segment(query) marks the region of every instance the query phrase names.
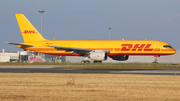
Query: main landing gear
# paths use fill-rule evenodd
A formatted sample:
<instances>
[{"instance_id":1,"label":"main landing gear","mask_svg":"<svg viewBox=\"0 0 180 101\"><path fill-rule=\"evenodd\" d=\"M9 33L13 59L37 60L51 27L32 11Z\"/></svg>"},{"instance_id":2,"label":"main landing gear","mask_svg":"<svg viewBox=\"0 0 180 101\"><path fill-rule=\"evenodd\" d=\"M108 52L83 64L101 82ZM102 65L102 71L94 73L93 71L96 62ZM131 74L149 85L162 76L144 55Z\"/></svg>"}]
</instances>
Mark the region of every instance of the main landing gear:
<instances>
[{"instance_id":1,"label":"main landing gear","mask_svg":"<svg viewBox=\"0 0 180 101\"><path fill-rule=\"evenodd\" d=\"M81 63L90 63L90 61L88 60L82 60Z\"/></svg>"},{"instance_id":2,"label":"main landing gear","mask_svg":"<svg viewBox=\"0 0 180 101\"><path fill-rule=\"evenodd\" d=\"M90 60L89 62L88 57L85 57L84 60L81 61L81 63L90 63ZM102 63L102 61L94 60L93 63Z\"/></svg>"},{"instance_id":3,"label":"main landing gear","mask_svg":"<svg viewBox=\"0 0 180 101\"><path fill-rule=\"evenodd\" d=\"M81 61L81 63L90 63L90 60L89 62L88 57L85 57L84 60Z\"/></svg>"},{"instance_id":4,"label":"main landing gear","mask_svg":"<svg viewBox=\"0 0 180 101\"><path fill-rule=\"evenodd\" d=\"M102 63L102 61L100 61L94 60L93 63Z\"/></svg>"},{"instance_id":5,"label":"main landing gear","mask_svg":"<svg viewBox=\"0 0 180 101\"><path fill-rule=\"evenodd\" d=\"M158 63L158 57L161 57L158 55L154 55L154 59L155 59L153 63Z\"/></svg>"},{"instance_id":6,"label":"main landing gear","mask_svg":"<svg viewBox=\"0 0 180 101\"><path fill-rule=\"evenodd\" d=\"M90 63L90 61L88 60L82 60L81 63ZM93 63L102 63L102 61L98 61L94 60Z\"/></svg>"}]
</instances>

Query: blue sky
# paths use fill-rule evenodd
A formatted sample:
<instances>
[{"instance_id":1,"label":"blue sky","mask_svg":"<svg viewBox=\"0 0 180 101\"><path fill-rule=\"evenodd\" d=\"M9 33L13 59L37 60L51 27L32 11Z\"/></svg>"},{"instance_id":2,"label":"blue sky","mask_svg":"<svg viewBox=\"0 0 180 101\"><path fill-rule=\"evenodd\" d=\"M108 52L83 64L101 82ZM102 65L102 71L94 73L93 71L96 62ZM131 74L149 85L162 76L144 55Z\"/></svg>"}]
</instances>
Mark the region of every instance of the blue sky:
<instances>
[{"instance_id":1,"label":"blue sky","mask_svg":"<svg viewBox=\"0 0 180 101\"><path fill-rule=\"evenodd\" d=\"M37 11L45 9L45 13L43 13L43 36L47 39L53 39L54 36L59 40L109 40L109 34L108 27L111 26L111 40L123 40L121 39L130 40L144 40L144 36L147 36L147 40L158 40L166 42L172 45L176 49L180 49L179 41L180 33L180 0L55 0L5 0L1 0L0 3L0 23L1 36L0 39L0 49L11 50L19 50L14 46L5 44L5 42L15 42L19 43L23 41L14 13L23 13L28 19L36 28L41 33L41 14Z\"/></svg>"}]
</instances>

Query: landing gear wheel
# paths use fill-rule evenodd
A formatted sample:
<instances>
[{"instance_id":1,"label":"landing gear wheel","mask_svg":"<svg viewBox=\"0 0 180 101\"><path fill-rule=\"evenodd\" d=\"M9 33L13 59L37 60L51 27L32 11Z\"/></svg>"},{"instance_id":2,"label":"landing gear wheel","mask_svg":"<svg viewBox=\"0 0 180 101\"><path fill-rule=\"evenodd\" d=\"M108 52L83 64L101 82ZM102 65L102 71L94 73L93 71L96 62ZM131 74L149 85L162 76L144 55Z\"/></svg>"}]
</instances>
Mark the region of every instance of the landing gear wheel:
<instances>
[{"instance_id":1,"label":"landing gear wheel","mask_svg":"<svg viewBox=\"0 0 180 101\"><path fill-rule=\"evenodd\" d=\"M88 60L82 60L81 63L90 63L90 61Z\"/></svg>"},{"instance_id":2,"label":"landing gear wheel","mask_svg":"<svg viewBox=\"0 0 180 101\"><path fill-rule=\"evenodd\" d=\"M93 63L102 63L102 61L98 61L97 60L93 61Z\"/></svg>"},{"instance_id":3,"label":"landing gear wheel","mask_svg":"<svg viewBox=\"0 0 180 101\"><path fill-rule=\"evenodd\" d=\"M155 60L153 60L155 61L151 63L158 63L158 57L161 57L157 55L154 55Z\"/></svg>"},{"instance_id":4,"label":"landing gear wheel","mask_svg":"<svg viewBox=\"0 0 180 101\"><path fill-rule=\"evenodd\" d=\"M155 62L151 62L154 63L159 63L157 61L153 61Z\"/></svg>"}]
</instances>

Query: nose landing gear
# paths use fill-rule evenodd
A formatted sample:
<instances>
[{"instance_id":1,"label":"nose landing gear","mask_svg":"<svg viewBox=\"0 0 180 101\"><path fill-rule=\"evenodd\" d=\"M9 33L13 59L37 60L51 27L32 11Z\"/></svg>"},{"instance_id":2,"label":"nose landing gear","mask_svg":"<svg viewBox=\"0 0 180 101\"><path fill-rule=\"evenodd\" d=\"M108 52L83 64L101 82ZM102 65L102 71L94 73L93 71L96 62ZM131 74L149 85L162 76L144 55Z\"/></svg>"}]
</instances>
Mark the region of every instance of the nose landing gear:
<instances>
[{"instance_id":1,"label":"nose landing gear","mask_svg":"<svg viewBox=\"0 0 180 101\"><path fill-rule=\"evenodd\" d=\"M154 55L154 60L155 58L154 62L151 63L158 63L158 57L161 57L158 55Z\"/></svg>"}]
</instances>

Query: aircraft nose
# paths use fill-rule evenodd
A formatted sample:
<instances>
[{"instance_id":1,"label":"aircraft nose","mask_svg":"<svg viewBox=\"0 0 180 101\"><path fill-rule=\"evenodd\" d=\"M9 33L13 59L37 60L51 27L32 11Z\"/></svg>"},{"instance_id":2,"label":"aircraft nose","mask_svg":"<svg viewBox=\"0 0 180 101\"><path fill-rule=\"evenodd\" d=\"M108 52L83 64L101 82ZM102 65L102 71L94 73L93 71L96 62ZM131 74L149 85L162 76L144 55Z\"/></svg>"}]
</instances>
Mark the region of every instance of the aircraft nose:
<instances>
[{"instance_id":1,"label":"aircraft nose","mask_svg":"<svg viewBox=\"0 0 180 101\"><path fill-rule=\"evenodd\" d=\"M169 51L173 54L177 53L175 52L177 51L173 48L169 50L167 51Z\"/></svg>"},{"instance_id":2,"label":"aircraft nose","mask_svg":"<svg viewBox=\"0 0 180 101\"><path fill-rule=\"evenodd\" d=\"M162 51L165 51L170 53L171 54L175 54L176 52L177 51L173 48L169 48L165 49L162 49Z\"/></svg>"},{"instance_id":3,"label":"aircraft nose","mask_svg":"<svg viewBox=\"0 0 180 101\"><path fill-rule=\"evenodd\" d=\"M173 47L173 50L172 51L174 55L176 53L176 51Z\"/></svg>"}]
</instances>

